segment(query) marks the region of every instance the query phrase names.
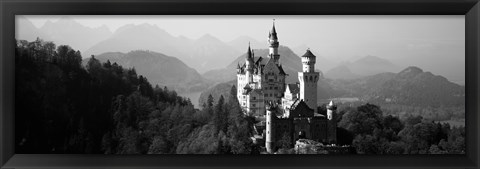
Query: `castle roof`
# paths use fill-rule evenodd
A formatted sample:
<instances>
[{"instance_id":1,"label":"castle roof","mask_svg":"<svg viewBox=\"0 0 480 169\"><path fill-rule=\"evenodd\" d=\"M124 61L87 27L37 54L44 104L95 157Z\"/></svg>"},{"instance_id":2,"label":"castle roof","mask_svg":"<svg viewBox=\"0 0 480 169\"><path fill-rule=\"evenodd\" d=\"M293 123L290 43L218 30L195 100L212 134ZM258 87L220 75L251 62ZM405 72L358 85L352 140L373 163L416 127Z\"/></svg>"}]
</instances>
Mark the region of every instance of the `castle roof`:
<instances>
[{"instance_id":1,"label":"castle roof","mask_svg":"<svg viewBox=\"0 0 480 169\"><path fill-rule=\"evenodd\" d=\"M262 56L261 58L260 56L255 63L256 66L257 64L257 66L261 64L263 60Z\"/></svg>"},{"instance_id":2,"label":"castle roof","mask_svg":"<svg viewBox=\"0 0 480 169\"><path fill-rule=\"evenodd\" d=\"M275 27L275 23L273 23L272 29L269 34L269 39L274 39L274 40L278 39Z\"/></svg>"},{"instance_id":3,"label":"castle roof","mask_svg":"<svg viewBox=\"0 0 480 169\"><path fill-rule=\"evenodd\" d=\"M308 48L306 52L302 57L312 58L316 58L316 57Z\"/></svg>"},{"instance_id":4,"label":"castle roof","mask_svg":"<svg viewBox=\"0 0 480 169\"><path fill-rule=\"evenodd\" d=\"M247 84L242 88L245 89L243 93L244 94L248 94L252 89L249 84Z\"/></svg>"},{"instance_id":5,"label":"castle roof","mask_svg":"<svg viewBox=\"0 0 480 169\"><path fill-rule=\"evenodd\" d=\"M253 63L253 58L252 51L250 47L250 42L249 44L247 53L246 58L247 61L252 61Z\"/></svg>"},{"instance_id":6,"label":"castle roof","mask_svg":"<svg viewBox=\"0 0 480 169\"><path fill-rule=\"evenodd\" d=\"M327 110L328 109L333 109L331 108L335 109L336 107L336 106L332 100L331 100L328 105L326 105Z\"/></svg>"},{"instance_id":7,"label":"castle roof","mask_svg":"<svg viewBox=\"0 0 480 169\"><path fill-rule=\"evenodd\" d=\"M291 105L290 110L290 117L313 117L314 115L314 110L308 107L308 105L302 100L304 99L298 99Z\"/></svg>"},{"instance_id":8,"label":"castle roof","mask_svg":"<svg viewBox=\"0 0 480 169\"><path fill-rule=\"evenodd\" d=\"M280 72L280 74L285 75L287 75L284 70L282 66L283 65L279 65L278 67Z\"/></svg>"}]
</instances>

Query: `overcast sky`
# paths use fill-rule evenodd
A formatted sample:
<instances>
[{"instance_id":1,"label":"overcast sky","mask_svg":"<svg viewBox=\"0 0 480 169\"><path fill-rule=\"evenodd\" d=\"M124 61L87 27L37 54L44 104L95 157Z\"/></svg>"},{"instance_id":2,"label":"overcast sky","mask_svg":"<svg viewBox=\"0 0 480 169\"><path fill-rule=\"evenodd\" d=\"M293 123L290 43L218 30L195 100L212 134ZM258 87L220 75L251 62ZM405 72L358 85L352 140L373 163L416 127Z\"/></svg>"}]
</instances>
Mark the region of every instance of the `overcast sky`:
<instances>
[{"instance_id":1,"label":"overcast sky","mask_svg":"<svg viewBox=\"0 0 480 169\"><path fill-rule=\"evenodd\" d=\"M436 16L70 16L78 22L86 26L93 27L107 26L112 32L126 24L136 24L149 23L158 25L159 27L176 36L181 35L195 39L208 33L224 41L230 41L242 35L246 35L261 41L267 40L268 31L272 24L272 18L275 18L281 44L293 47L304 45L308 46L325 55L341 55L340 57L351 55L362 55L369 54L373 55L378 52L377 48L391 45L396 46L401 44L405 47L414 48L429 47L434 44L438 43L464 46L464 15L450 16ZM27 16L39 28L48 20L56 21L60 16Z\"/></svg>"},{"instance_id":2,"label":"overcast sky","mask_svg":"<svg viewBox=\"0 0 480 169\"><path fill-rule=\"evenodd\" d=\"M155 24L175 36L181 35L195 39L207 33L213 35L226 43L240 36L245 35L261 41L266 40L274 18L280 44L294 48L300 46L308 47L319 55L334 61L347 61L367 55L373 55L388 59L397 64L404 65L414 65L433 70L439 73L437 69L458 73L464 72L465 52L465 24L464 15L447 16L443 15L426 16L321 16L120 16L70 16L76 21L88 27L98 27L105 25L113 32L120 27L127 24L139 24L146 23ZM36 27L40 27L48 20L54 21L58 20L59 16L26 16ZM254 48L266 48L266 46L252 47Z\"/></svg>"}]
</instances>

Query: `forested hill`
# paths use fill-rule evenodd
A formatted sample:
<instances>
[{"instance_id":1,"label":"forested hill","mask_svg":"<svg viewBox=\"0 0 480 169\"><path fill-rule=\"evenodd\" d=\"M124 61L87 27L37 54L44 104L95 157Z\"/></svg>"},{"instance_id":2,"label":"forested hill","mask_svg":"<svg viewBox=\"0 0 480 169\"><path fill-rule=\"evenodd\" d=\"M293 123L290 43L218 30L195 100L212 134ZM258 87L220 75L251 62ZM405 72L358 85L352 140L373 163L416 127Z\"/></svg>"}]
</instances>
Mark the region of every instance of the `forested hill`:
<instances>
[{"instance_id":1,"label":"forested hill","mask_svg":"<svg viewBox=\"0 0 480 169\"><path fill-rule=\"evenodd\" d=\"M104 53L94 57L103 63L109 61L112 63L116 62L118 64L124 67L134 67L138 74L142 75L148 78L153 85L167 86L168 88L175 89L176 91L181 93L203 91L209 86L210 82L206 80L195 70L189 67L184 63L178 59L174 57L167 56L163 54L151 51L138 50L134 51L131 51L127 53L115 52L110 52ZM89 59L84 59L84 65L88 60Z\"/></svg>"},{"instance_id":2,"label":"forested hill","mask_svg":"<svg viewBox=\"0 0 480 169\"><path fill-rule=\"evenodd\" d=\"M125 68L116 63L102 63L97 59L93 57L89 59L85 67L81 66L82 58L79 52L66 45L57 46L51 42L46 42L39 39L32 42L18 41L15 53L15 146L16 153L35 154L156 154L194 153L199 154L242 154L258 152L258 148L252 145L250 122L244 118L237 102L229 98L218 99L217 103L210 102L203 110L195 110L190 101L178 96L176 92L167 88L152 87L147 78L137 74L134 68Z\"/></svg>"},{"instance_id":3,"label":"forested hill","mask_svg":"<svg viewBox=\"0 0 480 169\"><path fill-rule=\"evenodd\" d=\"M397 73L381 73L379 74L351 80L335 80L331 85L336 87L338 90L350 91L350 95L359 97L363 100L380 104L387 103L400 104L414 106L429 107L438 107L442 106L449 107L465 107L465 87L454 83L441 76L432 74L431 72L426 72L417 67L411 66Z\"/></svg>"}]
</instances>

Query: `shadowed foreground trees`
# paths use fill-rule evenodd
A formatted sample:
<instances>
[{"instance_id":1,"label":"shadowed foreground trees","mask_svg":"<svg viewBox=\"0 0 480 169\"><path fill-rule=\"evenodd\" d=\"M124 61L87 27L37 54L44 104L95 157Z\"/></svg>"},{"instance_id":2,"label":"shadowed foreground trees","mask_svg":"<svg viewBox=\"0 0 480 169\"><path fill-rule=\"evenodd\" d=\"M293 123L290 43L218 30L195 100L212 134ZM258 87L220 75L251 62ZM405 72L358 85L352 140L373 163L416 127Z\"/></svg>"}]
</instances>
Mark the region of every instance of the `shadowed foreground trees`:
<instances>
[{"instance_id":1,"label":"shadowed foreground trees","mask_svg":"<svg viewBox=\"0 0 480 169\"><path fill-rule=\"evenodd\" d=\"M157 86L153 87L145 77L137 74L134 68L126 69L115 63L100 63L93 55L88 61L87 65L81 66L81 53L65 45L57 46L51 42L46 42L38 39L32 42L22 41L17 42L15 62L16 89L15 94L16 123L15 132L16 153L81 153L132 154L193 153L216 153L220 154L229 153L235 154L250 153L253 147L250 137L250 123L244 118L237 102L232 102L230 98L222 103L213 104L213 100L202 110L195 110L189 99L179 97L176 92Z\"/></svg>"}]
</instances>

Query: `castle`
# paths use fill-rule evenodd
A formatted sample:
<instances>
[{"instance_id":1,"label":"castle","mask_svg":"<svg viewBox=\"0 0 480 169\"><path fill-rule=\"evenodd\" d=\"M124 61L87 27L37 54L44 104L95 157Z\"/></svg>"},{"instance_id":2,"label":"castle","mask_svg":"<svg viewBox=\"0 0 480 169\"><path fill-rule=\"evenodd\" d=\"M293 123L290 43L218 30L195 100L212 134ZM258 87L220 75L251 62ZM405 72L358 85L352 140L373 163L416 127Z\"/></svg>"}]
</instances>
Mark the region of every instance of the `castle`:
<instances>
[{"instance_id":1,"label":"castle","mask_svg":"<svg viewBox=\"0 0 480 169\"><path fill-rule=\"evenodd\" d=\"M265 138L265 145L267 152L272 153L281 145L280 141L286 137L290 139L290 143L294 143L298 139L304 138L327 143L336 143L336 124L335 115L336 107L332 101L327 105L327 114L322 114L318 112L317 101L317 83L320 77L319 72L315 72L315 68L316 56L308 49L301 59L303 70L298 73L299 82L292 84L286 84L285 79L287 75L280 64L280 55L278 52L279 43L274 23L268 37L269 48L269 54L267 60L260 57L255 60L254 52L249 45L244 65L237 64L237 95L239 103L244 111L246 115L253 116L260 120L266 130L262 131Z\"/></svg>"}]
</instances>

